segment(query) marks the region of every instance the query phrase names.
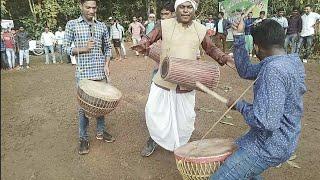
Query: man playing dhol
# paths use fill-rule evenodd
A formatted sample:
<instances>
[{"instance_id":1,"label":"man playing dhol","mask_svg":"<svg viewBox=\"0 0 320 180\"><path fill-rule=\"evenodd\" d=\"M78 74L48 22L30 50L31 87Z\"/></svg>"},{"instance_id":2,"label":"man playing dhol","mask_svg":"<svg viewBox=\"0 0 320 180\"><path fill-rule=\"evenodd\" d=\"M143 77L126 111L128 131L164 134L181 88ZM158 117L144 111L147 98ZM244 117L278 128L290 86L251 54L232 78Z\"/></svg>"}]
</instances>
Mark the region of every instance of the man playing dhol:
<instances>
[{"instance_id":1,"label":"man playing dhol","mask_svg":"<svg viewBox=\"0 0 320 180\"><path fill-rule=\"evenodd\" d=\"M145 157L150 156L154 151L158 144L167 150L172 151L188 142L194 129L195 113L194 109L195 105L195 91L186 89L178 85L165 81L161 77L160 71L154 76L145 110L146 123L151 137L148 140L146 145L140 154ZM142 39L138 45L133 47L133 49L144 52L148 49L150 44L162 39L161 50L161 63L165 57L173 57L188 60L197 60L197 50L201 44L206 53L221 65L228 63L233 64L233 59L224 53L217 47L213 44L208 34L205 26L193 20L198 4L193 0L177 0L175 3L176 18L172 18L163 20L146 36Z\"/></svg>"},{"instance_id":2,"label":"man playing dhol","mask_svg":"<svg viewBox=\"0 0 320 180\"><path fill-rule=\"evenodd\" d=\"M78 19L71 20L66 24L65 33L64 49L68 55L76 56L77 61L76 64L76 75L77 87L80 80L84 79L99 80L103 81L110 74L109 68L111 48L108 31L106 25L103 23L94 19L97 9L96 0L80 0L80 6L82 14ZM79 153L80 155L89 153L89 137L87 131L89 120L82 108L79 108L78 115L79 113ZM97 118L97 130L96 139L111 143L115 141L115 138L106 131L104 115ZM74 42L75 47L70 46ZM92 28L94 28L94 32L92 32ZM103 45L104 45L104 49L102 50Z\"/></svg>"}]
</instances>

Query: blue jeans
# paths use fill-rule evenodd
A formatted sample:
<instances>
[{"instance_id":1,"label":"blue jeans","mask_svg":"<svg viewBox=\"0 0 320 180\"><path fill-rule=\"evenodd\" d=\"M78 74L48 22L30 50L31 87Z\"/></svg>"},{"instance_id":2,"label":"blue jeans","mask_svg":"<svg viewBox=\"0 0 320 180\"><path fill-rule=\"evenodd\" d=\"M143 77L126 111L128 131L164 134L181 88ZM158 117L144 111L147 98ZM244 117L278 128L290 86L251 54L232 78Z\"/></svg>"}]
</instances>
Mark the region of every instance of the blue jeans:
<instances>
[{"instance_id":1,"label":"blue jeans","mask_svg":"<svg viewBox=\"0 0 320 180\"><path fill-rule=\"evenodd\" d=\"M288 47L290 44L291 49L291 53L297 53L298 51L297 47L298 41L298 34L294 33L296 34L290 34L286 36L285 40L285 44L284 44L286 52L289 53L288 51Z\"/></svg>"},{"instance_id":2,"label":"blue jeans","mask_svg":"<svg viewBox=\"0 0 320 180\"><path fill-rule=\"evenodd\" d=\"M210 178L210 180L239 180L239 179L243 180L247 179L254 180L259 180L263 178L259 175L269 167L266 163L261 161L260 159L255 156L249 154L245 151L241 149L239 149L235 152L229 157L226 160L220 167Z\"/></svg>"},{"instance_id":3,"label":"blue jeans","mask_svg":"<svg viewBox=\"0 0 320 180\"><path fill-rule=\"evenodd\" d=\"M63 45L61 44L57 44L58 54L59 52L59 57L61 64L63 61Z\"/></svg>"},{"instance_id":4,"label":"blue jeans","mask_svg":"<svg viewBox=\"0 0 320 180\"><path fill-rule=\"evenodd\" d=\"M54 50L53 46L44 46L46 61L46 62L44 63L49 64L49 50L50 52L52 57L53 63L56 63L55 57Z\"/></svg>"},{"instance_id":5,"label":"blue jeans","mask_svg":"<svg viewBox=\"0 0 320 180\"><path fill-rule=\"evenodd\" d=\"M314 37L312 34L311 36L301 37L300 38L298 46L298 52L297 52L298 54L301 49L301 46L304 45L305 45L306 52L303 57L303 59L307 59L311 53L312 51L313 36Z\"/></svg>"},{"instance_id":6,"label":"blue jeans","mask_svg":"<svg viewBox=\"0 0 320 180\"><path fill-rule=\"evenodd\" d=\"M82 108L78 107L79 123L79 138L83 140L89 140L89 136L87 132L88 127L89 123L89 119L88 118L85 114L85 112ZM96 128L97 134L102 134L106 127L105 126L105 120L104 116L101 116L96 118L97 122L97 126ZM76 81L77 89L78 87L79 79L77 79Z\"/></svg>"}]
</instances>

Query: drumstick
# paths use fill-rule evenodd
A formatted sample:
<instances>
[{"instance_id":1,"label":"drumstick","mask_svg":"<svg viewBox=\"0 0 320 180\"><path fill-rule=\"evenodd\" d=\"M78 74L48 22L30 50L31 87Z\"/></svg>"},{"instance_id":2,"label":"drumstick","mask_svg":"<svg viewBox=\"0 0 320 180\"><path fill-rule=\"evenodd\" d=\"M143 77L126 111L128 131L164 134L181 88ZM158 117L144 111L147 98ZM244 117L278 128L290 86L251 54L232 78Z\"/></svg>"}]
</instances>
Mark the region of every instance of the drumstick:
<instances>
[{"instance_id":1,"label":"drumstick","mask_svg":"<svg viewBox=\"0 0 320 180\"><path fill-rule=\"evenodd\" d=\"M196 86L202 90L203 91L212 96L221 102L225 104L229 101L225 98L221 96L215 92L211 90L207 87L201 83L197 81L196 84Z\"/></svg>"}]
</instances>

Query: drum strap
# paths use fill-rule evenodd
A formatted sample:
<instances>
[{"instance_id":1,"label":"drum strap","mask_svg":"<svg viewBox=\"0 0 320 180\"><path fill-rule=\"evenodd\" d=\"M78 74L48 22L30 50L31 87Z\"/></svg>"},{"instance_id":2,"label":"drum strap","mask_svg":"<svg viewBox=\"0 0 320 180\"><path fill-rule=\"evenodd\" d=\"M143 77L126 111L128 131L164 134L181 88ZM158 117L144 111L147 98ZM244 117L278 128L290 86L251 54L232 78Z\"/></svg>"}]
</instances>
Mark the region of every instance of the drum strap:
<instances>
[{"instance_id":1,"label":"drum strap","mask_svg":"<svg viewBox=\"0 0 320 180\"><path fill-rule=\"evenodd\" d=\"M170 44L172 40L172 39L175 29L177 22L175 22L174 26L170 39ZM166 53L166 57L164 58L169 58L169 54L171 49L170 50L170 45Z\"/></svg>"}]
</instances>

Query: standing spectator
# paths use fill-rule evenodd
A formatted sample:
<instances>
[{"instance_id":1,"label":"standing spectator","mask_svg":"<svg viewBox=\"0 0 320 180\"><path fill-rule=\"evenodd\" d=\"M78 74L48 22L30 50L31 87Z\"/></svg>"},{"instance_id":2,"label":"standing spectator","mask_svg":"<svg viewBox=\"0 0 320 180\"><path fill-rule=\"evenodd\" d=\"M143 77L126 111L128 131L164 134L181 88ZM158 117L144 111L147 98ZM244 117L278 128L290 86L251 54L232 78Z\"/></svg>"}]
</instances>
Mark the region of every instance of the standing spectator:
<instances>
[{"instance_id":1,"label":"standing spectator","mask_svg":"<svg viewBox=\"0 0 320 180\"><path fill-rule=\"evenodd\" d=\"M316 22L320 20L320 16L318 13L312 12L311 5L306 5L304 9L305 13L301 18L302 18L302 29L298 46L298 54L300 50L302 44L306 44L306 52L303 57L303 62L306 63L308 58L311 53L313 40L315 32L314 25L315 27Z\"/></svg>"},{"instance_id":2,"label":"standing spectator","mask_svg":"<svg viewBox=\"0 0 320 180\"><path fill-rule=\"evenodd\" d=\"M8 27L3 34L3 38L6 50L6 53L9 66L9 70L12 70L15 66L15 43L14 38L12 34L9 29Z\"/></svg>"},{"instance_id":3,"label":"standing spectator","mask_svg":"<svg viewBox=\"0 0 320 180\"><path fill-rule=\"evenodd\" d=\"M19 28L18 30L12 29L11 28L11 33L14 40L14 48L15 62L15 66L18 70L20 69L19 64L19 50L17 45L16 36L16 35L19 31Z\"/></svg>"},{"instance_id":4,"label":"standing spectator","mask_svg":"<svg viewBox=\"0 0 320 180\"><path fill-rule=\"evenodd\" d=\"M129 29L128 30L130 34L131 32L132 36L133 45L137 45L140 40L141 40L141 33L145 31L145 29L143 25L139 22L138 22L136 17L133 17L133 22L129 25ZM139 56L139 52L135 50L136 56Z\"/></svg>"},{"instance_id":5,"label":"standing spectator","mask_svg":"<svg viewBox=\"0 0 320 180\"><path fill-rule=\"evenodd\" d=\"M29 42L30 38L28 33L24 30L24 27L20 27L19 30L19 31L16 36L16 40L19 51L19 62L20 66L19 69L23 69L23 60L26 59L26 68L30 68L29 65Z\"/></svg>"},{"instance_id":6,"label":"standing spectator","mask_svg":"<svg viewBox=\"0 0 320 180\"><path fill-rule=\"evenodd\" d=\"M62 32L62 27L59 27L57 32L55 34L55 38L57 42L57 47L59 55L60 63L63 63L63 49L62 49L64 41L64 36L65 32L63 30Z\"/></svg>"},{"instance_id":7,"label":"standing spectator","mask_svg":"<svg viewBox=\"0 0 320 180\"><path fill-rule=\"evenodd\" d=\"M112 40L116 53L116 60L122 60L121 55L120 48L121 50L121 40L122 42L124 32L124 28L120 25L117 19L114 19L113 22L113 24L110 29L110 36Z\"/></svg>"},{"instance_id":8,"label":"standing spectator","mask_svg":"<svg viewBox=\"0 0 320 180\"><path fill-rule=\"evenodd\" d=\"M144 24L146 28L146 34L147 34L152 31L155 25L156 18L154 13L153 15L152 13L150 14L149 15L148 19Z\"/></svg>"},{"instance_id":9,"label":"standing spectator","mask_svg":"<svg viewBox=\"0 0 320 180\"><path fill-rule=\"evenodd\" d=\"M41 38L41 42L44 46L45 53L46 59L46 60L45 64L49 64L49 51L50 51L54 65L56 62L54 51L55 37L53 33L51 32L49 32L49 28L47 27L45 27L45 32L42 33Z\"/></svg>"},{"instance_id":10,"label":"standing spectator","mask_svg":"<svg viewBox=\"0 0 320 180\"><path fill-rule=\"evenodd\" d=\"M252 18L253 14L252 12L249 12L247 17L248 18L244 20L245 26L245 41L246 45L245 46L247 51L250 56L252 56L253 46L253 38L251 34L251 33L254 23L255 20Z\"/></svg>"},{"instance_id":11,"label":"standing spectator","mask_svg":"<svg viewBox=\"0 0 320 180\"><path fill-rule=\"evenodd\" d=\"M167 19L175 17L175 13L174 4L169 2L167 2L167 4L166 2L160 12L161 20Z\"/></svg>"},{"instance_id":12,"label":"standing spectator","mask_svg":"<svg viewBox=\"0 0 320 180\"><path fill-rule=\"evenodd\" d=\"M118 19L116 19L116 22L121 26L122 30L122 37L120 42L122 43L120 45L122 53L124 57L124 59L127 59L126 53L125 42L125 28L121 25L119 23Z\"/></svg>"},{"instance_id":13,"label":"standing spectator","mask_svg":"<svg viewBox=\"0 0 320 180\"><path fill-rule=\"evenodd\" d=\"M225 52L226 46L226 38L228 34L227 30L230 28L231 28L231 24L229 20L225 19L224 18L224 14L223 12L219 12L218 17L219 20L217 21L215 27L216 25L216 32L217 32L216 36L219 48L223 47L223 52Z\"/></svg>"},{"instance_id":14,"label":"standing spectator","mask_svg":"<svg viewBox=\"0 0 320 180\"><path fill-rule=\"evenodd\" d=\"M296 7L294 7L291 15L288 20L288 29L286 35L285 44L284 44L286 52L288 53L288 45L290 44L292 54L293 53L298 53L297 46L299 34L301 32L302 28L302 21L301 17L299 13L299 9Z\"/></svg>"},{"instance_id":15,"label":"standing spectator","mask_svg":"<svg viewBox=\"0 0 320 180\"><path fill-rule=\"evenodd\" d=\"M214 20L212 15L209 15L209 17L207 21L205 22L205 26L206 26L208 31L207 32L210 37L213 37L216 33L215 21Z\"/></svg>"},{"instance_id":16,"label":"standing spectator","mask_svg":"<svg viewBox=\"0 0 320 180\"><path fill-rule=\"evenodd\" d=\"M254 26L255 25L259 23L263 21L262 20L266 19L265 12L266 11L260 11L259 16L254 22Z\"/></svg>"},{"instance_id":17,"label":"standing spectator","mask_svg":"<svg viewBox=\"0 0 320 180\"><path fill-rule=\"evenodd\" d=\"M283 8L279 8L277 12L277 15L275 17L271 18L276 21L284 28L284 29L286 33L286 29L288 28L288 22L286 18L284 16L284 10Z\"/></svg>"},{"instance_id":18,"label":"standing spectator","mask_svg":"<svg viewBox=\"0 0 320 180\"><path fill-rule=\"evenodd\" d=\"M141 16L138 18L138 22L143 23L143 18Z\"/></svg>"},{"instance_id":19,"label":"standing spectator","mask_svg":"<svg viewBox=\"0 0 320 180\"><path fill-rule=\"evenodd\" d=\"M3 32L1 32L1 69L5 69L9 67L8 64L8 62L6 56L6 50L4 41L3 36Z\"/></svg>"}]
</instances>

